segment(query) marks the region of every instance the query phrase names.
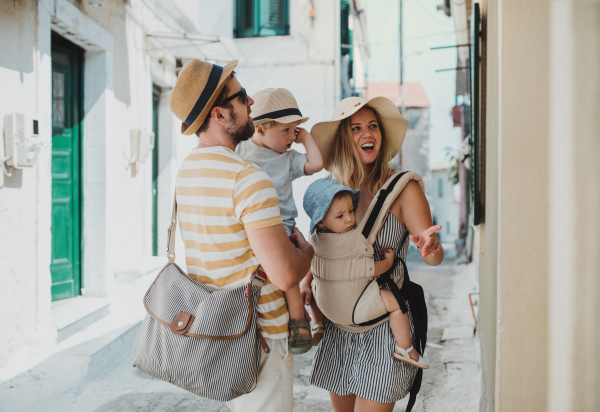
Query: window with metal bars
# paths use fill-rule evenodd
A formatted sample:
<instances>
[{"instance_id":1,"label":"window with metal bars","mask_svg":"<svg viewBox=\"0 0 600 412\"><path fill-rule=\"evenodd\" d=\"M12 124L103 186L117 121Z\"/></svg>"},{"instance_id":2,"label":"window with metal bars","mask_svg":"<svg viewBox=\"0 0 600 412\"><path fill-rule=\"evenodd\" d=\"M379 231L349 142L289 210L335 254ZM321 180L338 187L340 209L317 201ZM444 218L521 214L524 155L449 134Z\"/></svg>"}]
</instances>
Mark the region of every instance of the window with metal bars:
<instances>
[{"instance_id":1,"label":"window with metal bars","mask_svg":"<svg viewBox=\"0 0 600 412\"><path fill-rule=\"evenodd\" d=\"M284 35L289 35L289 0L236 0L236 11L234 35L238 38L258 37L262 37Z\"/></svg>"},{"instance_id":2,"label":"window with metal bars","mask_svg":"<svg viewBox=\"0 0 600 412\"><path fill-rule=\"evenodd\" d=\"M351 10L350 0L340 0L340 13L341 47L341 51L342 57L348 55L349 62L348 67L348 79L353 78L353 34L349 24L350 20L350 16Z\"/></svg>"}]
</instances>

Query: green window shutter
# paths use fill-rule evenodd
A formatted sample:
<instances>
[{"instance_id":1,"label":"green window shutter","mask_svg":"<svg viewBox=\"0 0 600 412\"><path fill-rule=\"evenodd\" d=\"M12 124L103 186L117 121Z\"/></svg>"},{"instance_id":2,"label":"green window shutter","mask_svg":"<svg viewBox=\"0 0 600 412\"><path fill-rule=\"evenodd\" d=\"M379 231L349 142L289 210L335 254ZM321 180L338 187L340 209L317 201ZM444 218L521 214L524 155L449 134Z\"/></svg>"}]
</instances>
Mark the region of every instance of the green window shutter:
<instances>
[{"instance_id":1,"label":"green window shutter","mask_svg":"<svg viewBox=\"0 0 600 412\"><path fill-rule=\"evenodd\" d=\"M236 23L235 36L239 38L250 37L263 37L289 34L289 0L236 0Z\"/></svg>"},{"instance_id":2,"label":"green window shutter","mask_svg":"<svg viewBox=\"0 0 600 412\"><path fill-rule=\"evenodd\" d=\"M261 0L261 9L260 36L283 35L289 34L288 23L288 0Z\"/></svg>"},{"instance_id":3,"label":"green window shutter","mask_svg":"<svg viewBox=\"0 0 600 412\"><path fill-rule=\"evenodd\" d=\"M353 44L353 35L352 31L349 26L349 22L351 11L350 0L340 0L340 19L341 41L342 46L341 51L342 56L349 55L348 75L348 79L353 78L353 51L352 47L346 47Z\"/></svg>"},{"instance_id":4,"label":"green window shutter","mask_svg":"<svg viewBox=\"0 0 600 412\"><path fill-rule=\"evenodd\" d=\"M341 17L340 21L341 39L341 45L347 45L351 44L351 32L349 28L350 5L349 0L340 0L340 7ZM342 56L350 53L351 49L342 46Z\"/></svg>"},{"instance_id":5,"label":"green window shutter","mask_svg":"<svg viewBox=\"0 0 600 412\"><path fill-rule=\"evenodd\" d=\"M256 37L258 29L256 16L258 11L257 2L256 0L236 0L236 23L235 36L239 38L250 37Z\"/></svg>"},{"instance_id":6,"label":"green window shutter","mask_svg":"<svg viewBox=\"0 0 600 412\"><path fill-rule=\"evenodd\" d=\"M471 128L471 166L470 181L471 191L470 204L473 215L473 221L474 225L478 225L483 222L484 210L483 204L485 196L484 191L483 167L482 139L480 127L480 63L481 53L479 41L480 41L480 11L478 3L474 3L471 16L471 43L469 59L470 72L469 73L470 80Z\"/></svg>"}]
</instances>

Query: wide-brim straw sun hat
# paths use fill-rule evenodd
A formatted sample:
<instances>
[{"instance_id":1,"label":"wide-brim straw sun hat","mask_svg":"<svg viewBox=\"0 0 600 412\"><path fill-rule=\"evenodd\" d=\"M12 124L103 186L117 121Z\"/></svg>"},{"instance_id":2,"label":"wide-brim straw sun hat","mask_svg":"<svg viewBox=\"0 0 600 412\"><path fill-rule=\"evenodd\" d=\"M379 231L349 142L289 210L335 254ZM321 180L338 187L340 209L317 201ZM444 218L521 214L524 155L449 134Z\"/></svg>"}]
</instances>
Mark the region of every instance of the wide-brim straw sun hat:
<instances>
[{"instance_id":1,"label":"wide-brim straw sun hat","mask_svg":"<svg viewBox=\"0 0 600 412\"><path fill-rule=\"evenodd\" d=\"M254 101L251 115L255 126L273 121L284 124L289 123L296 122L305 123L309 118L303 117L300 111L297 103L291 92L283 88L268 88L257 92L251 97Z\"/></svg>"},{"instance_id":2,"label":"wide-brim straw sun hat","mask_svg":"<svg viewBox=\"0 0 600 412\"><path fill-rule=\"evenodd\" d=\"M331 119L327 121L323 121L314 125L311 130L311 134L320 150L324 161L324 166L326 169L330 166L333 159L333 155L340 143L335 141L338 129L341 121L351 116L363 108L368 107L374 110L378 114L381 121L380 127L384 130L387 141L387 148L384 154L386 162L391 161L396 155L399 152L405 138L408 125L408 121L404 118L394 103L389 99L385 97L375 97L367 100L361 97L348 97L340 102L335 108Z\"/></svg>"},{"instance_id":3,"label":"wide-brim straw sun hat","mask_svg":"<svg viewBox=\"0 0 600 412\"><path fill-rule=\"evenodd\" d=\"M238 62L236 60L223 67L210 63L193 59L184 66L180 72L170 100L170 109L182 122L181 131L182 135L192 135L200 128L218 96L221 92Z\"/></svg>"}]
</instances>

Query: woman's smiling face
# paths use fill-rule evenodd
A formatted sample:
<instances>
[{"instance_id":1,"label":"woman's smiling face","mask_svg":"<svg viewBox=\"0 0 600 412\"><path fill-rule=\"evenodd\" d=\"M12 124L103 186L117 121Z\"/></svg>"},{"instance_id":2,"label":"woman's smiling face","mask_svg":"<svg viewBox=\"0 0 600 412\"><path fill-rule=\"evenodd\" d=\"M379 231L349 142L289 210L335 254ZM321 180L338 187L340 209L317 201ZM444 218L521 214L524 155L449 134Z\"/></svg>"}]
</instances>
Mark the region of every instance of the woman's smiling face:
<instances>
[{"instance_id":1,"label":"woman's smiling face","mask_svg":"<svg viewBox=\"0 0 600 412\"><path fill-rule=\"evenodd\" d=\"M373 163L376 160L381 148L382 138L381 130L376 118L375 114L371 108L363 108L351 116L351 128L355 145L361 162L366 165Z\"/></svg>"}]
</instances>

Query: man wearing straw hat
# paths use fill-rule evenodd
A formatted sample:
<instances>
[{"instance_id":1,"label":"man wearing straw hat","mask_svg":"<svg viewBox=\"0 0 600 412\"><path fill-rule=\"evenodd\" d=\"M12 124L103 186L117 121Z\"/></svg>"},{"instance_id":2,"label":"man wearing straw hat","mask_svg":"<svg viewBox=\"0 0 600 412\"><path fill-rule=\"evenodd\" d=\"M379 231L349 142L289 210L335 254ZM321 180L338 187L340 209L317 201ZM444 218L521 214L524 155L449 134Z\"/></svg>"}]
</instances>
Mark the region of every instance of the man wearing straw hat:
<instances>
[{"instance_id":1,"label":"man wearing straw hat","mask_svg":"<svg viewBox=\"0 0 600 412\"><path fill-rule=\"evenodd\" d=\"M186 248L187 273L195 280L217 289L238 287L248 282L260 263L269 276L259 298L258 317L259 327L270 349L268 354L261 351L260 370L256 389L226 404L235 412L293 411L293 356L287 352L288 314L282 290L288 290L297 285L308 271L313 254L312 248L296 228L289 239L279 212L277 194L266 172L234 153L237 144L250 138L254 132L250 106L254 103L235 77L236 60L224 67L193 59L181 71L171 98L170 109L182 122L182 135L198 135L199 144L185 159L177 175L176 192L180 229Z\"/></svg>"}]
</instances>

